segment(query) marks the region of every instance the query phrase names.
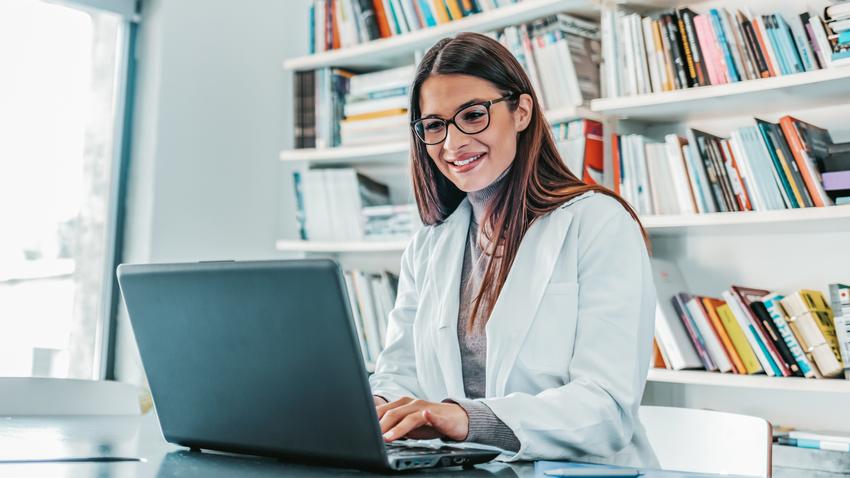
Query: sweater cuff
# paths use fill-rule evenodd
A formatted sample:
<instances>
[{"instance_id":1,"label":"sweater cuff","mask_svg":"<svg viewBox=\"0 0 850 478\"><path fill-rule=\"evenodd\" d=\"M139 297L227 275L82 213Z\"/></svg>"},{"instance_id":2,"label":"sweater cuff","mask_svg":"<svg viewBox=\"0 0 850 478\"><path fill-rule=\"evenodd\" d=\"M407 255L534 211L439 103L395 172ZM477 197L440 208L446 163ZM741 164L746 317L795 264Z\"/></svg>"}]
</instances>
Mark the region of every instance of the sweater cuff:
<instances>
[{"instance_id":1,"label":"sweater cuff","mask_svg":"<svg viewBox=\"0 0 850 478\"><path fill-rule=\"evenodd\" d=\"M487 405L481 401L476 400L458 399L447 398L442 402L458 404L467 413L469 421L469 428L468 435L463 441L495 446L502 449L517 452L520 448L520 443L513 431L503 421L499 419Z\"/></svg>"}]
</instances>

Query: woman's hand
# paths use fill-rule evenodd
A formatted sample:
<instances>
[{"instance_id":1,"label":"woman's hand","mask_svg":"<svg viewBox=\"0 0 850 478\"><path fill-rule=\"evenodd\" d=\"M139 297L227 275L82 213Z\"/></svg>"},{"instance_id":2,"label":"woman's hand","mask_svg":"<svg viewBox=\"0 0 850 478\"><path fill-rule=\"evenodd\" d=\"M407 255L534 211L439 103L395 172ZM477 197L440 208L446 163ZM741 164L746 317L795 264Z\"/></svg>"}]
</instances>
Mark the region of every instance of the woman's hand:
<instances>
[{"instance_id":1,"label":"woman's hand","mask_svg":"<svg viewBox=\"0 0 850 478\"><path fill-rule=\"evenodd\" d=\"M384 398L374 395L373 394L373 398L375 407L380 407L378 406L384 405L388 403Z\"/></svg>"},{"instance_id":2,"label":"woman's hand","mask_svg":"<svg viewBox=\"0 0 850 478\"><path fill-rule=\"evenodd\" d=\"M462 441L468 436L469 420L465 410L457 404L451 403L436 403L404 397L393 402L377 406L377 413L379 418L384 439L388 442L403 438L422 439L446 438L456 441Z\"/></svg>"}]
</instances>

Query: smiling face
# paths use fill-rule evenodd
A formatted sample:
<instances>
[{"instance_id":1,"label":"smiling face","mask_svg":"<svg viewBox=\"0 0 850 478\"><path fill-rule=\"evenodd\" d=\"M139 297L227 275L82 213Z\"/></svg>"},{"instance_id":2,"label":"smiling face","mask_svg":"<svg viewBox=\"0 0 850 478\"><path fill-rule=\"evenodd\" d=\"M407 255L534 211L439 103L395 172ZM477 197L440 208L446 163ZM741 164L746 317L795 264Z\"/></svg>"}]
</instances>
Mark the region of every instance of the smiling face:
<instances>
[{"instance_id":1,"label":"smiling face","mask_svg":"<svg viewBox=\"0 0 850 478\"><path fill-rule=\"evenodd\" d=\"M502 101L489 106L489 127L476 134L466 134L452 124L448 125L444 142L426 146L428 154L442 173L459 189L466 192L476 191L485 188L501 175L512 163L516 154L518 133L524 130L530 122L532 103L529 94L522 94L515 101L517 106L512 110L512 101ZM433 75L424 81L420 90L419 105L422 118L441 118L448 121L471 103L478 103L501 98L506 95L489 81L469 75L452 74L448 75ZM457 122L465 121L464 128L468 131L480 120L480 112L469 115L465 113L456 117Z\"/></svg>"}]
</instances>

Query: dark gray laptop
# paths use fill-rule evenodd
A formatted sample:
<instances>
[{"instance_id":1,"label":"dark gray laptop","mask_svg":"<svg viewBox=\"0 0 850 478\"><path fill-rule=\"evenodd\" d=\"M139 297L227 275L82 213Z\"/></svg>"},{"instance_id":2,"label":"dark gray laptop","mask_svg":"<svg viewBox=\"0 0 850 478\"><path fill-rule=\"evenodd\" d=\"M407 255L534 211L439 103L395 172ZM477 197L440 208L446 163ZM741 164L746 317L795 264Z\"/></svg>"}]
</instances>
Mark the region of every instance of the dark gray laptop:
<instances>
[{"instance_id":1,"label":"dark gray laptop","mask_svg":"<svg viewBox=\"0 0 850 478\"><path fill-rule=\"evenodd\" d=\"M117 274L164 436L170 442L193 448L272 456L351 467L399 470L484 463L499 455L490 450L449 447L438 448L385 445L381 435L341 271L335 261L307 260L238 262L231 261L179 264L119 265Z\"/></svg>"}]
</instances>

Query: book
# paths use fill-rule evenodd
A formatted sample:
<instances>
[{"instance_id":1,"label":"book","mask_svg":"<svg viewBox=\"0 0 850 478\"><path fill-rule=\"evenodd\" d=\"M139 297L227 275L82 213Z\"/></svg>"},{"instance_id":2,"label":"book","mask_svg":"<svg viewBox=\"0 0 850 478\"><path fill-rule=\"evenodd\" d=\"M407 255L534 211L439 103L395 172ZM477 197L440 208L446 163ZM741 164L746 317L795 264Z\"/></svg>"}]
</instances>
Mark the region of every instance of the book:
<instances>
[{"instance_id":1,"label":"book","mask_svg":"<svg viewBox=\"0 0 850 478\"><path fill-rule=\"evenodd\" d=\"M739 300L746 317L755 327L755 333L764 344L770 358L781 372L782 376L788 376L793 374L793 372L786 363L778 348L776 339L782 340L773 336L763 320L752 311L752 304L769 295L771 291L732 285L730 289L735 297Z\"/></svg>"},{"instance_id":2,"label":"book","mask_svg":"<svg viewBox=\"0 0 850 478\"><path fill-rule=\"evenodd\" d=\"M729 305L725 301L724 304L716 308L717 314L735 349L739 356L747 374L756 374L764 371L745 334L744 331L735 317Z\"/></svg>"},{"instance_id":3,"label":"book","mask_svg":"<svg viewBox=\"0 0 850 478\"><path fill-rule=\"evenodd\" d=\"M704 308L701 296L691 296L684 304L687 312L698 329L707 351L716 367L718 371L722 373L733 371L733 365L729 352L725 349Z\"/></svg>"},{"instance_id":4,"label":"book","mask_svg":"<svg viewBox=\"0 0 850 478\"><path fill-rule=\"evenodd\" d=\"M780 119L779 123L803 179L806 188L815 206L821 207L833 204L823 187L821 174L824 169L824 163L828 155L828 145L833 142L828 131L790 116L785 116Z\"/></svg>"},{"instance_id":5,"label":"book","mask_svg":"<svg viewBox=\"0 0 850 478\"><path fill-rule=\"evenodd\" d=\"M811 354L812 360L817 366L821 374L825 377L834 377L843 373L843 367L840 361L840 355L832 314L819 292L806 290L794 292L780 301L788 316L789 323L794 327L797 338L801 341L801 346Z\"/></svg>"},{"instance_id":6,"label":"book","mask_svg":"<svg viewBox=\"0 0 850 478\"><path fill-rule=\"evenodd\" d=\"M805 377L810 378L814 377L818 374L809 358L801 346L796 336L787 321L787 317L780 303L784 296L777 294L771 294L761 299L776 329L786 344L801 372Z\"/></svg>"},{"instance_id":7,"label":"book","mask_svg":"<svg viewBox=\"0 0 850 478\"><path fill-rule=\"evenodd\" d=\"M743 332L763 371L770 376L783 376L776 364L772 360L764 342L756 332L756 330L746 313L745 308L738 297L730 290L722 291L722 296L730 310L734 318Z\"/></svg>"},{"instance_id":8,"label":"book","mask_svg":"<svg viewBox=\"0 0 850 478\"><path fill-rule=\"evenodd\" d=\"M829 285L830 303L833 310L837 341L844 371L844 375L845 379L850 379L850 286L844 284L834 283Z\"/></svg>"},{"instance_id":9,"label":"book","mask_svg":"<svg viewBox=\"0 0 850 478\"><path fill-rule=\"evenodd\" d=\"M750 307L754 314L756 319L763 325L763 329L766 334L766 338L771 341L778 353L778 356L789 371L791 376L805 376L773 320L763 301L758 300L751 303Z\"/></svg>"},{"instance_id":10,"label":"book","mask_svg":"<svg viewBox=\"0 0 850 478\"><path fill-rule=\"evenodd\" d=\"M690 338L689 333L674 306L672 300L677 293L683 290L687 290L687 286L678 268L674 262L652 257L650 263L652 268L657 297L656 314L655 320L656 330L655 335L660 345L664 351L667 364L674 370L702 368L703 364Z\"/></svg>"},{"instance_id":11,"label":"book","mask_svg":"<svg viewBox=\"0 0 850 478\"><path fill-rule=\"evenodd\" d=\"M693 344L702 363L704 368L709 371L714 371L718 368L708 350L708 346L694 318L689 311L687 305L691 298L689 294L683 292L675 295L671 298L671 302L677 314L687 330Z\"/></svg>"},{"instance_id":12,"label":"book","mask_svg":"<svg viewBox=\"0 0 850 478\"><path fill-rule=\"evenodd\" d=\"M748 373L746 367L742 361L730 337L722 323L719 315L717 311L718 308L725 305L724 301L718 299L707 297L702 297L701 299L705 311L710 323L732 363L735 373L742 374Z\"/></svg>"}]
</instances>

